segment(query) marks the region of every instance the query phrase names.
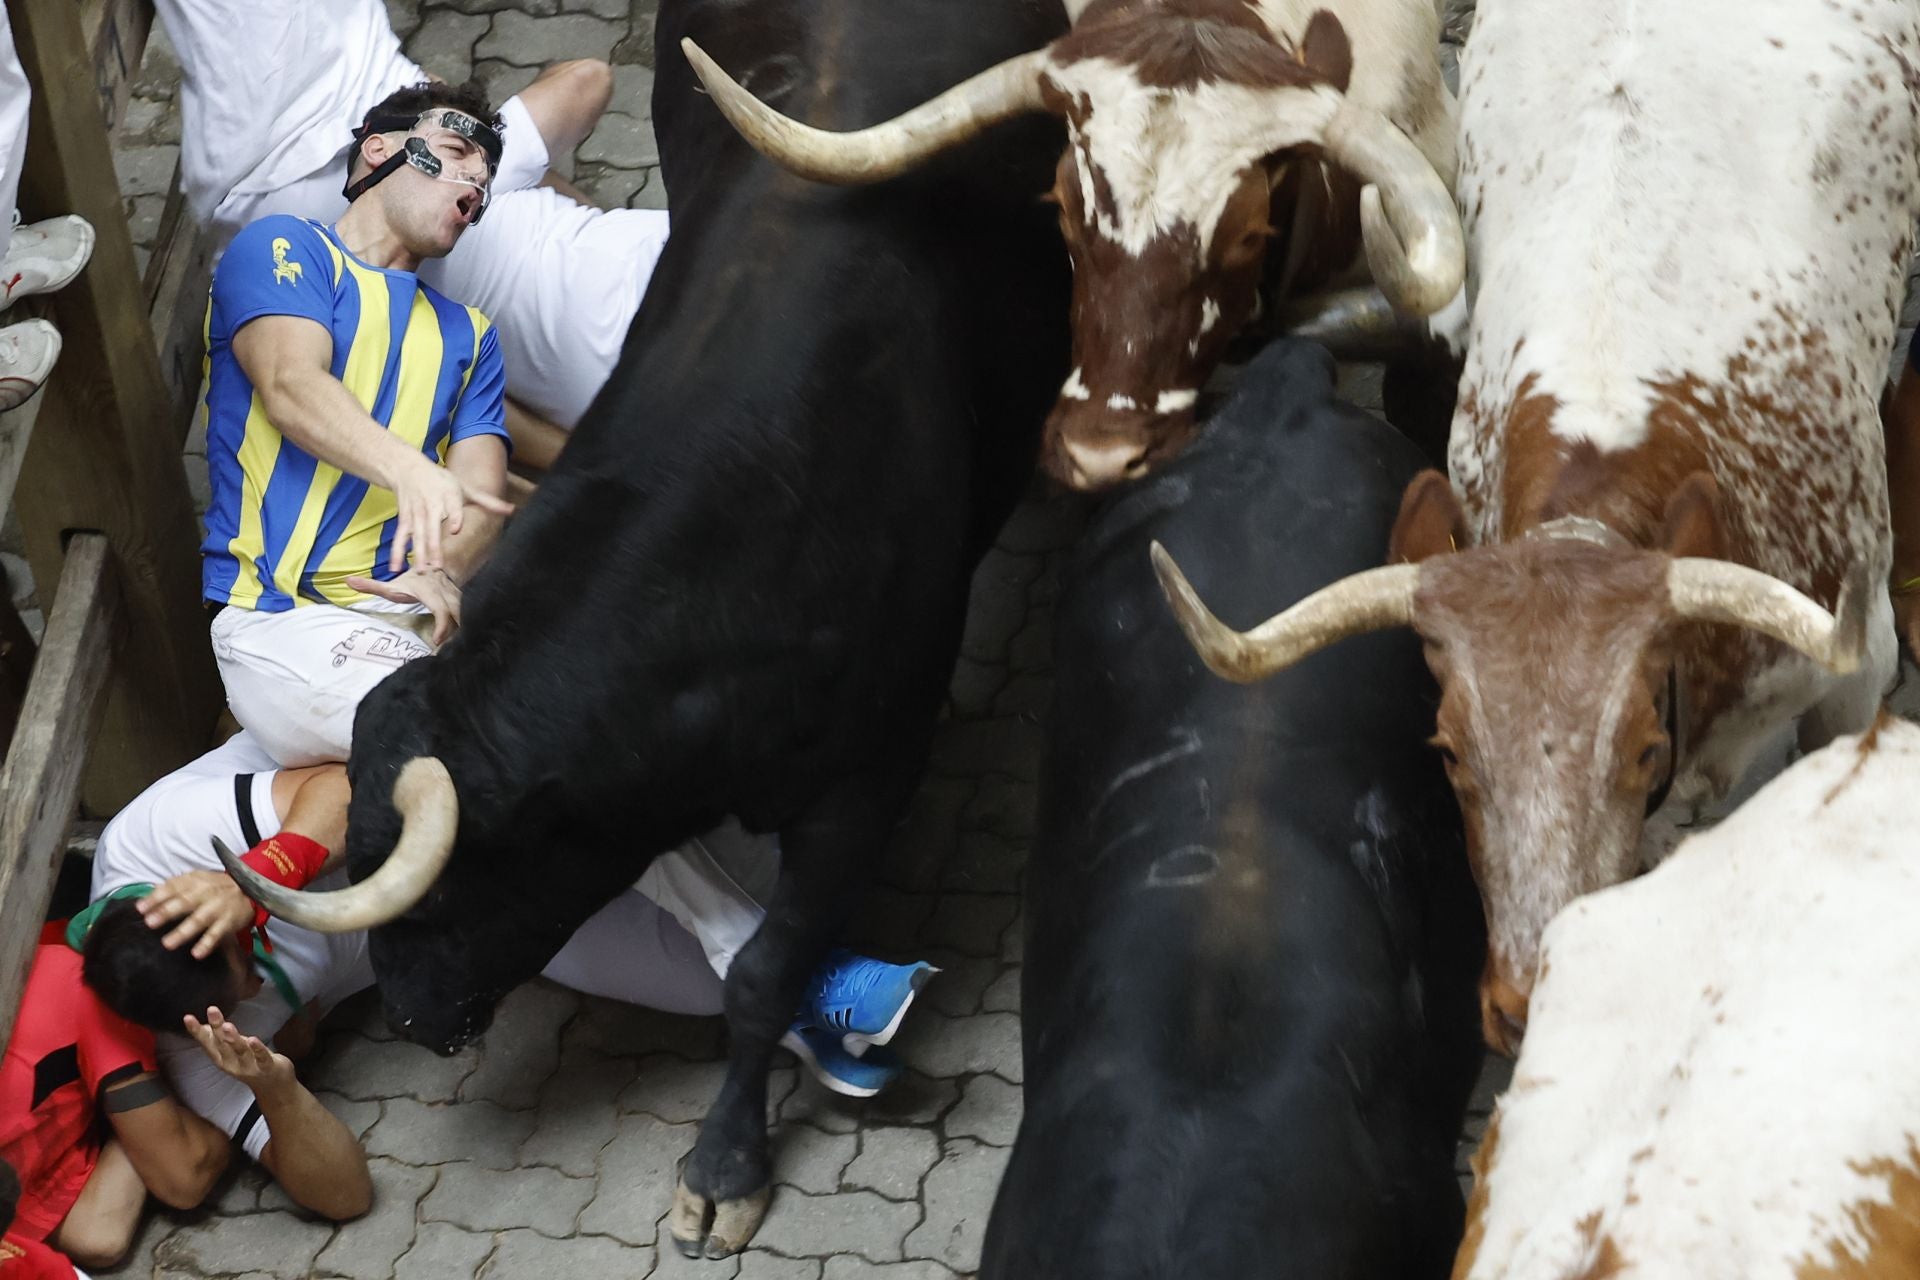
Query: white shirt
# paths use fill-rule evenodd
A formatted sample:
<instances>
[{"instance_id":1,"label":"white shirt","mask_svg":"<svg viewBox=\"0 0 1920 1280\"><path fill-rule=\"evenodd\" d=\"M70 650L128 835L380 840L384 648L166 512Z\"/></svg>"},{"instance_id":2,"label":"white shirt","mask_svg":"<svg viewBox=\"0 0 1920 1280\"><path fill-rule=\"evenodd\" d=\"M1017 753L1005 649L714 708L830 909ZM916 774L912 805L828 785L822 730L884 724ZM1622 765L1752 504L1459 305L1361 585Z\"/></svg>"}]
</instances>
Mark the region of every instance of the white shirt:
<instances>
[{"instance_id":1,"label":"white shirt","mask_svg":"<svg viewBox=\"0 0 1920 1280\"><path fill-rule=\"evenodd\" d=\"M583 205L549 188L504 189L509 175L503 170L481 224L467 229L450 257L421 264L420 277L443 294L479 308L496 322L510 396L541 417L571 431L610 374L669 234L665 211L625 209L603 210Z\"/></svg>"},{"instance_id":2,"label":"white shirt","mask_svg":"<svg viewBox=\"0 0 1920 1280\"><path fill-rule=\"evenodd\" d=\"M183 184L196 216L205 223L228 194L273 191L309 175L342 154L367 108L397 88L426 78L419 67L403 54L382 0L156 0L156 7L183 69L181 114L190 127L182 139ZM344 162L337 177L344 183Z\"/></svg>"},{"instance_id":3,"label":"white shirt","mask_svg":"<svg viewBox=\"0 0 1920 1280\"><path fill-rule=\"evenodd\" d=\"M277 765L250 735L242 731L221 746L154 783L124 808L101 833L93 864L92 897L96 900L122 885L144 882L156 884L186 871L223 869L209 839L216 835L237 853L280 830L281 822L270 796ZM178 1096L194 1111L241 1140L250 1156L257 1159L271 1136L249 1089L220 1070L191 1039L181 1033L158 1034L160 1064ZM365 932L322 935L275 919L268 927L274 958L304 1003L318 1000L324 1009L373 983ZM258 994L226 1013L238 1030L269 1042L294 1012L270 979ZM347 875L340 869L315 882L314 888L344 887ZM244 794L252 831L240 811L240 796Z\"/></svg>"}]
</instances>

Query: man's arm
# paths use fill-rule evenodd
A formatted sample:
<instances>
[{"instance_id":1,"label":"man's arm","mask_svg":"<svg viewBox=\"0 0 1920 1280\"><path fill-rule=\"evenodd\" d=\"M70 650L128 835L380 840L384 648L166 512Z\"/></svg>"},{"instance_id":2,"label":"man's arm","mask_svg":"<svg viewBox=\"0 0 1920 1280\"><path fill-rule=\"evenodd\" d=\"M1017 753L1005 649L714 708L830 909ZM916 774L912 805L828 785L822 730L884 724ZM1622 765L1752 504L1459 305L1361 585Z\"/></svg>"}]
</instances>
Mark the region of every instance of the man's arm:
<instances>
[{"instance_id":1,"label":"man's arm","mask_svg":"<svg viewBox=\"0 0 1920 1280\"><path fill-rule=\"evenodd\" d=\"M232 339L233 352L259 396L268 420L293 444L345 472L394 492L398 503L398 518L389 566L398 571L412 545L416 564L433 569L445 564L442 531L457 536L465 522L465 506L470 503L501 517L512 513L495 489L484 492L469 491L451 467L442 467L383 428L330 371L333 349L332 336L324 326L301 315L263 315L244 324Z\"/></svg>"},{"instance_id":2,"label":"man's arm","mask_svg":"<svg viewBox=\"0 0 1920 1280\"><path fill-rule=\"evenodd\" d=\"M102 1110L148 1192L168 1205L182 1210L198 1207L227 1166L231 1150L226 1134L176 1102L156 1075L148 1072L109 1087L102 1095Z\"/></svg>"},{"instance_id":3,"label":"man's arm","mask_svg":"<svg viewBox=\"0 0 1920 1280\"><path fill-rule=\"evenodd\" d=\"M560 62L548 67L518 96L536 125L551 160L571 154L590 133L610 103L613 86L613 73L610 64L593 58Z\"/></svg>"},{"instance_id":4,"label":"man's arm","mask_svg":"<svg viewBox=\"0 0 1920 1280\"><path fill-rule=\"evenodd\" d=\"M270 1135L258 1158L293 1200L310 1211L337 1221L358 1217L371 1207L372 1187L366 1154L356 1137L297 1080L291 1060L267 1047L258 1037L244 1036L215 1009L209 1009L207 1024L188 1016L185 1028L219 1069L250 1089Z\"/></svg>"},{"instance_id":5,"label":"man's arm","mask_svg":"<svg viewBox=\"0 0 1920 1280\"><path fill-rule=\"evenodd\" d=\"M516 468L544 472L553 466L570 437L566 430L533 414L509 396L505 402L505 421L513 442L513 462Z\"/></svg>"}]
</instances>

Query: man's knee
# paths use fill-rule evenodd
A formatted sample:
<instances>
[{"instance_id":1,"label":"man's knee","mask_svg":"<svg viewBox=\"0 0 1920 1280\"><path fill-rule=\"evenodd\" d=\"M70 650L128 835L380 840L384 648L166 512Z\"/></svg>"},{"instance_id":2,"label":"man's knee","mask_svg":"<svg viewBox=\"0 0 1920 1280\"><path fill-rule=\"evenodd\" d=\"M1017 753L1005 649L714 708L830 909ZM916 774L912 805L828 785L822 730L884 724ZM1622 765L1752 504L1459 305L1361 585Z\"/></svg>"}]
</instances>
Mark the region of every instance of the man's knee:
<instances>
[{"instance_id":1,"label":"man's knee","mask_svg":"<svg viewBox=\"0 0 1920 1280\"><path fill-rule=\"evenodd\" d=\"M80 1266L89 1269L106 1269L118 1263L130 1251L140 1220L140 1205L133 1206L131 1213L124 1204L114 1204L87 1214L78 1206L61 1225L50 1242Z\"/></svg>"}]
</instances>

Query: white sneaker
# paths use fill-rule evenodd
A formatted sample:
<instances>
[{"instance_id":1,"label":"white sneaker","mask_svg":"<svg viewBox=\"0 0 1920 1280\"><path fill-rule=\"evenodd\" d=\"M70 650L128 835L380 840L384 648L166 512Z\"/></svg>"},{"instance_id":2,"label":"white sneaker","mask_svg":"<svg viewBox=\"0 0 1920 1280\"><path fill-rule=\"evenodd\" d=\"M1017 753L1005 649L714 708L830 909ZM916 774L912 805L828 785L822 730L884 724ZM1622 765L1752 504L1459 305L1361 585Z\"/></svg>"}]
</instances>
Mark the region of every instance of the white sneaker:
<instances>
[{"instance_id":1,"label":"white sneaker","mask_svg":"<svg viewBox=\"0 0 1920 1280\"><path fill-rule=\"evenodd\" d=\"M0 260L0 312L24 297L56 291L70 282L88 262L95 243L95 230L82 216L71 214L15 227L4 258Z\"/></svg>"},{"instance_id":2,"label":"white sneaker","mask_svg":"<svg viewBox=\"0 0 1920 1280\"><path fill-rule=\"evenodd\" d=\"M17 408L39 390L58 358L62 343L58 330L46 319L33 319L0 328L0 413Z\"/></svg>"}]
</instances>

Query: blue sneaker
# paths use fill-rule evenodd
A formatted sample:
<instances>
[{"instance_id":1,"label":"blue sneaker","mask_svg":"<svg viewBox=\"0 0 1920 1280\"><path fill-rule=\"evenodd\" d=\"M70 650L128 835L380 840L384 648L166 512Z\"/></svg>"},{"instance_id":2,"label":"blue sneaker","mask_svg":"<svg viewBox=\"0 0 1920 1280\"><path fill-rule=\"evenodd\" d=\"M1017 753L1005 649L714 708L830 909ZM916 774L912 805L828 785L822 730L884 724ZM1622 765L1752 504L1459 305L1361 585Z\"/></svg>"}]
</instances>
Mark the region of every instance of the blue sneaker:
<instances>
[{"instance_id":1,"label":"blue sneaker","mask_svg":"<svg viewBox=\"0 0 1920 1280\"><path fill-rule=\"evenodd\" d=\"M830 1031L808 1025L803 1021L794 1023L779 1043L793 1053L828 1090L850 1097L872 1097L893 1082L901 1073L902 1066L891 1050L881 1049L856 1057L843 1048L837 1035Z\"/></svg>"},{"instance_id":2,"label":"blue sneaker","mask_svg":"<svg viewBox=\"0 0 1920 1280\"><path fill-rule=\"evenodd\" d=\"M916 994L938 970L930 964L895 965L836 949L830 953L810 982L802 1008L801 1021L838 1034L847 1053L863 1056L869 1046L886 1045L897 1031Z\"/></svg>"}]
</instances>

